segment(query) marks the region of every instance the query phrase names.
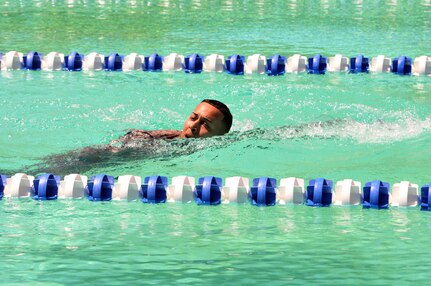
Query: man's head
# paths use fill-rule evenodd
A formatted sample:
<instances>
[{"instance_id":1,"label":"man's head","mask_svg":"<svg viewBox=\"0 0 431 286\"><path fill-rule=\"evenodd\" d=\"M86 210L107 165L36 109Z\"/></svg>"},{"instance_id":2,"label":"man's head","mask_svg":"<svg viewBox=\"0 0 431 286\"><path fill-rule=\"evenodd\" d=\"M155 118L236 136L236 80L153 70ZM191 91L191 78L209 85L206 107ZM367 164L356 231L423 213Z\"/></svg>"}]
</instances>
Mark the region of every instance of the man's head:
<instances>
[{"instance_id":1,"label":"man's head","mask_svg":"<svg viewBox=\"0 0 431 286\"><path fill-rule=\"evenodd\" d=\"M225 134L230 130L232 123L232 116L228 107L220 101L209 99L205 99L200 103L186 120L182 131L180 135L181 138L189 138L208 137Z\"/></svg>"}]
</instances>

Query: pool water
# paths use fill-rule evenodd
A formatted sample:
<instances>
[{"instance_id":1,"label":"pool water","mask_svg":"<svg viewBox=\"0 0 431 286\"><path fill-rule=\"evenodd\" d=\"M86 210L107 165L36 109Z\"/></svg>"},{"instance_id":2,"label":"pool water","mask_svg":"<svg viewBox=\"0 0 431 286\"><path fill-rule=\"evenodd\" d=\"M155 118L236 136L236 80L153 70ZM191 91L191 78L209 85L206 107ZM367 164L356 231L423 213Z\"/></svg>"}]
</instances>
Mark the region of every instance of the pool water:
<instances>
[{"instance_id":1,"label":"pool water","mask_svg":"<svg viewBox=\"0 0 431 286\"><path fill-rule=\"evenodd\" d=\"M289 74L279 77L202 73L91 72L0 71L0 171L9 175L19 172L35 174L41 166L51 166L45 158L88 146L105 144L123 134L127 128L149 129L179 129L196 104L206 97L226 102L234 116L232 132L222 137L185 141L161 142L130 158L115 158L89 166L63 165L56 172L62 176L73 170L90 176L101 173L117 176L128 174L147 176L157 174L171 177L179 175L228 177L237 175L251 178L266 176L279 179L294 176L307 180L322 177L336 181L350 178L363 183L378 179L393 184L405 180L421 185L431 182L431 82L429 77L399 76L391 74ZM259 208L248 205L225 205L206 207L189 204L145 205L139 202L91 203L87 201L48 201L2 199L0 203L1 283L23 285L125 284L291 284L364 284L387 285L425 284L428 280L429 252L426 247L431 233L430 214L416 209L364 210L360 207L311 208L300 205ZM0 51L79 52L161 54L239 54L247 56L255 53L290 56L294 54L332 56L337 53L353 57L360 53L370 58L382 54L389 57L430 55L431 21L431 1L207 1L0 1Z\"/></svg>"}]
</instances>

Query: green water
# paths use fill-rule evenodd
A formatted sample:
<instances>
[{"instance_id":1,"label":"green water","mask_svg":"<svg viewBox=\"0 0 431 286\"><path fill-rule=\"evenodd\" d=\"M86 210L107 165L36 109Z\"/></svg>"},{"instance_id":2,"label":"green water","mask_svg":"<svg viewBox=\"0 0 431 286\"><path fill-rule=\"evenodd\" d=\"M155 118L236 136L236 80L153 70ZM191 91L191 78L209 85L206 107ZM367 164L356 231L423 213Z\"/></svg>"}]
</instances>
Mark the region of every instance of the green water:
<instances>
[{"instance_id":1,"label":"green water","mask_svg":"<svg viewBox=\"0 0 431 286\"><path fill-rule=\"evenodd\" d=\"M10 175L17 171L27 172L46 157L91 145L105 144L121 135L126 128L155 129L179 129L196 104L205 97L224 101L231 109L234 119L231 135L177 143L163 143L131 161L126 159L103 162L83 171L87 175L105 173L116 176L127 174L144 176L159 174L168 176L187 175L198 177L208 175L283 178L293 176L308 179L323 177L336 181L349 178L364 182L378 179L394 184L404 179L420 185L431 182L431 78L382 74L328 74L321 76L302 74L279 77L209 74L122 72L73 73L36 71L0 71L0 170ZM431 233L428 213L420 212L418 208L381 211L334 207L322 209L299 206L260 208L232 205L205 207L172 204L152 206L139 203L71 201L43 202L4 199L0 204L1 283L10 284L126 284L276 284L350 284L401 285L426 283L430 265L427 244ZM173 52L229 55L237 53L247 56L255 53L291 55L295 53L311 56L317 53L328 56L338 53L353 57L360 52L369 57L383 54L390 57L430 55L431 21L431 1L418 1L144 1L0 1L0 51L79 52L165 54Z\"/></svg>"}]
</instances>

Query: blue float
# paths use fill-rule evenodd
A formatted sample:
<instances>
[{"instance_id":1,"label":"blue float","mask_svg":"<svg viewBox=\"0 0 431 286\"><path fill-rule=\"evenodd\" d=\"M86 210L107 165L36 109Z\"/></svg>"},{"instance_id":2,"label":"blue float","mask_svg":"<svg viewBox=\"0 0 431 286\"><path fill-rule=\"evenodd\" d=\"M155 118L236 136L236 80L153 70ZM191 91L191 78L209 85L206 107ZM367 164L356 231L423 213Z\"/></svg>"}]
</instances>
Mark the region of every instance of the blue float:
<instances>
[{"instance_id":1,"label":"blue float","mask_svg":"<svg viewBox=\"0 0 431 286\"><path fill-rule=\"evenodd\" d=\"M64 66L66 70L71 71L81 71L84 59L84 55L76 52L73 52L68 55L64 57Z\"/></svg>"},{"instance_id":2,"label":"blue float","mask_svg":"<svg viewBox=\"0 0 431 286\"><path fill-rule=\"evenodd\" d=\"M284 75L285 71L286 59L286 57L281 56L277 54L268 59L267 60L267 75L270 76Z\"/></svg>"},{"instance_id":3,"label":"blue float","mask_svg":"<svg viewBox=\"0 0 431 286\"><path fill-rule=\"evenodd\" d=\"M203 69L203 67L204 57L199 55L200 54L193 54L184 58L184 62L185 70L186 73L201 73Z\"/></svg>"},{"instance_id":4,"label":"blue float","mask_svg":"<svg viewBox=\"0 0 431 286\"><path fill-rule=\"evenodd\" d=\"M369 59L364 57L363 55L359 55L355 58L350 58L350 72L353 73L357 73L368 72L369 70Z\"/></svg>"},{"instance_id":5,"label":"blue float","mask_svg":"<svg viewBox=\"0 0 431 286\"><path fill-rule=\"evenodd\" d=\"M401 56L397 58L394 58L392 61L392 72L401 75L407 75L411 74L412 66L412 59L405 56Z\"/></svg>"},{"instance_id":6,"label":"blue float","mask_svg":"<svg viewBox=\"0 0 431 286\"><path fill-rule=\"evenodd\" d=\"M243 75L244 73L244 67L245 57L237 54L236 54L228 57L228 58L225 62L225 68L227 73L237 75Z\"/></svg>"},{"instance_id":7,"label":"blue float","mask_svg":"<svg viewBox=\"0 0 431 286\"><path fill-rule=\"evenodd\" d=\"M31 51L25 56L23 56L23 64L25 69L32 70L39 70L41 69L42 59L42 55L37 52Z\"/></svg>"},{"instance_id":8,"label":"blue float","mask_svg":"<svg viewBox=\"0 0 431 286\"><path fill-rule=\"evenodd\" d=\"M60 176L56 176L52 174L42 174L36 179L34 179L33 184L33 192L34 194L33 199L38 200L53 200L57 199L58 195L58 190L60 183Z\"/></svg>"},{"instance_id":9,"label":"blue float","mask_svg":"<svg viewBox=\"0 0 431 286\"><path fill-rule=\"evenodd\" d=\"M144 182L141 187L142 202L147 203L165 203L167 199L168 178L164 176L148 176L150 177L145 177Z\"/></svg>"},{"instance_id":10,"label":"blue float","mask_svg":"<svg viewBox=\"0 0 431 286\"><path fill-rule=\"evenodd\" d=\"M387 182L383 182L379 180L375 180L371 182L367 182L363 188L363 208L367 208L386 209L389 207L389 198L390 184Z\"/></svg>"},{"instance_id":11,"label":"blue float","mask_svg":"<svg viewBox=\"0 0 431 286\"><path fill-rule=\"evenodd\" d=\"M261 177L259 178L253 178L253 185L250 189L250 196L252 205L261 206L272 206L276 204L276 178Z\"/></svg>"},{"instance_id":12,"label":"blue float","mask_svg":"<svg viewBox=\"0 0 431 286\"><path fill-rule=\"evenodd\" d=\"M332 180L328 180L323 178L319 178L309 181L307 188L307 192L306 197L307 195L306 206L313 206L324 207L329 206L332 202L332 188L333 184Z\"/></svg>"},{"instance_id":13,"label":"blue float","mask_svg":"<svg viewBox=\"0 0 431 286\"><path fill-rule=\"evenodd\" d=\"M427 211L431 211L431 197L430 193L431 187L431 183L424 185L421 189L421 198L420 196L421 204L421 210Z\"/></svg>"},{"instance_id":14,"label":"blue float","mask_svg":"<svg viewBox=\"0 0 431 286\"><path fill-rule=\"evenodd\" d=\"M5 175L0 175L0 199L2 199L4 195L4 191L7 180L7 176Z\"/></svg>"},{"instance_id":15,"label":"blue float","mask_svg":"<svg viewBox=\"0 0 431 286\"><path fill-rule=\"evenodd\" d=\"M118 53L113 53L109 56L105 56L104 60L105 70L116 71L122 71L123 59L124 57L119 55Z\"/></svg>"},{"instance_id":16,"label":"blue float","mask_svg":"<svg viewBox=\"0 0 431 286\"><path fill-rule=\"evenodd\" d=\"M325 74L327 66L327 58L320 55L321 54L316 54L314 57L310 58L308 58L308 73L311 74Z\"/></svg>"},{"instance_id":17,"label":"blue float","mask_svg":"<svg viewBox=\"0 0 431 286\"><path fill-rule=\"evenodd\" d=\"M199 205L217 205L221 203L221 199L222 179L218 177L208 176L199 178L198 183L195 187L194 198L195 196L195 202Z\"/></svg>"},{"instance_id":18,"label":"blue float","mask_svg":"<svg viewBox=\"0 0 431 286\"><path fill-rule=\"evenodd\" d=\"M92 177L90 181L89 181L87 185L88 199L91 201L108 201L112 200L112 193L114 186L114 177L103 174L99 174L97 175Z\"/></svg>"},{"instance_id":19,"label":"blue float","mask_svg":"<svg viewBox=\"0 0 431 286\"><path fill-rule=\"evenodd\" d=\"M144 60L144 65L143 70L146 71L162 71L163 65L163 57L158 55L157 53L154 53L149 56L150 57L145 57Z\"/></svg>"}]
</instances>

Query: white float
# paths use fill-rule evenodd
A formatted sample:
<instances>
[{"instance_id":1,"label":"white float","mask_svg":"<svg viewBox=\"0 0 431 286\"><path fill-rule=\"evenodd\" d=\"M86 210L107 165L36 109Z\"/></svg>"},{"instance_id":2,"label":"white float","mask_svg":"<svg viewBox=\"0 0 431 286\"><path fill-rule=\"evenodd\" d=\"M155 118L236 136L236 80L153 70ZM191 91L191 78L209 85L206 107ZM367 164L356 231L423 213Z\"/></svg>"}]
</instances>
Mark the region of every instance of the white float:
<instances>
[{"instance_id":1,"label":"white float","mask_svg":"<svg viewBox=\"0 0 431 286\"><path fill-rule=\"evenodd\" d=\"M141 70L143 69L144 61L144 59L145 57L136 53L132 53L124 57L123 66L122 68L124 71Z\"/></svg>"},{"instance_id":2,"label":"white float","mask_svg":"<svg viewBox=\"0 0 431 286\"><path fill-rule=\"evenodd\" d=\"M418 185L417 184L413 184L408 181L401 181L401 182L393 185L392 194L392 200L391 205L394 206L400 206L398 207L407 206L417 206L419 201L418 189Z\"/></svg>"},{"instance_id":3,"label":"white float","mask_svg":"<svg viewBox=\"0 0 431 286\"><path fill-rule=\"evenodd\" d=\"M58 198L67 198L80 199L85 197L86 195L86 188L88 179L86 176L78 174L71 174L66 176L65 176L63 181L60 182L60 186L58 192Z\"/></svg>"},{"instance_id":4,"label":"white float","mask_svg":"<svg viewBox=\"0 0 431 286\"><path fill-rule=\"evenodd\" d=\"M118 177L117 183L115 183L113 191L113 200L121 200L134 201L138 200L140 196L141 182L142 181L141 177L137 176L129 175L124 175Z\"/></svg>"},{"instance_id":5,"label":"white float","mask_svg":"<svg viewBox=\"0 0 431 286\"><path fill-rule=\"evenodd\" d=\"M176 53L172 53L163 58L163 71L179 71L183 70L184 64L184 56Z\"/></svg>"},{"instance_id":6,"label":"white float","mask_svg":"<svg viewBox=\"0 0 431 286\"><path fill-rule=\"evenodd\" d=\"M50 52L44 57L42 62L41 67L42 70L59 71L63 69L64 67L64 54L56 52Z\"/></svg>"},{"instance_id":7,"label":"white float","mask_svg":"<svg viewBox=\"0 0 431 286\"><path fill-rule=\"evenodd\" d=\"M19 70L23 68L23 54L19 52L14 51L10 51L3 55L1 69L4 70Z\"/></svg>"},{"instance_id":8,"label":"white float","mask_svg":"<svg viewBox=\"0 0 431 286\"><path fill-rule=\"evenodd\" d=\"M291 203L296 204L300 204L304 203L305 197L304 183L304 179L292 177L287 178L280 179L280 184L277 191L278 203L282 205Z\"/></svg>"},{"instance_id":9,"label":"white float","mask_svg":"<svg viewBox=\"0 0 431 286\"><path fill-rule=\"evenodd\" d=\"M306 72L308 68L308 66L307 57L303 56L299 54L294 54L294 55L288 58L286 65L286 72L293 73Z\"/></svg>"},{"instance_id":10,"label":"white float","mask_svg":"<svg viewBox=\"0 0 431 286\"><path fill-rule=\"evenodd\" d=\"M391 72L392 61L391 59L386 57L383 55L378 55L377 57L373 57L371 63L369 70L373 72Z\"/></svg>"},{"instance_id":11,"label":"white float","mask_svg":"<svg viewBox=\"0 0 431 286\"><path fill-rule=\"evenodd\" d=\"M431 57L425 56L419 56L421 57L417 57L414 59L414 63L412 69L412 74L415 75L420 75L431 76Z\"/></svg>"},{"instance_id":12,"label":"white float","mask_svg":"<svg viewBox=\"0 0 431 286\"><path fill-rule=\"evenodd\" d=\"M266 74L267 62L266 56L265 56L258 54L253 54L255 55L248 56L246 63L244 67L244 70L246 74Z\"/></svg>"},{"instance_id":13,"label":"white float","mask_svg":"<svg viewBox=\"0 0 431 286\"><path fill-rule=\"evenodd\" d=\"M224 72L225 70L225 59L223 55L213 54L210 55L204 58L204 62L203 67L204 71L213 72Z\"/></svg>"},{"instance_id":14,"label":"white float","mask_svg":"<svg viewBox=\"0 0 431 286\"><path fill-rule=\"evenodd\" d=\"M358 205L362 203L362 194L361 183L350 179L345 179L345 180L337 182L335 188L335 192L333 196L333 205Z\"/></svg>"},{"instance_id":15,"label":"white float","mask_svg":"<svg viewBox=\"0 0 431 286\"><path fill-rule=\"evenodd\" d=\"M167 196L168 198L168 202L179 202L188 203L193 202L194 198L195 181L195 177L183 176L177 176L172 178L172 184L168 188L168 192Z\"/></svg>"},{"instance_id":16,"label":"white float","mask_svg":"<svg viewBox=\"0 0 431 286\"><path fill-rule=\"evenodd\" d=\"M93 52L85 56L83 61L82 68L84 70L93 70L97 71L105 69L104 68L104 56L95 52Z\"/></svg>"},{"instance_id":17,"label":"white float","mask_svg":"<svg viewBox=\"0 0 431 286\"><path fill-rule=\"evenodd\" d=\"M338 54L333 57L329 57L328 61L328 65L327 70L330 72L345 72L349 70L350 63L350 59L341 55L342 54Z\"/></svg>"},{"instance_id":18,"label":"white float","mask_svg":"<svg viewBox=\"0 0 431 286\"><path fill-rule=\"evenodd\" d=\"M222 203L244 203L248 202L249 188L249 179L247 178L237 176L235 177L228 177L225 181L225 185L222 189Z\"/></svg>"},{"instance_id":19,"label":"white float","mask_svg":"<svg viewBox=\"0 0 431 286\"><path fill-rule=\"evenodd\" d=\"M33 192L32 189L34 177L23 173L18 173L13 176L12 177L7 179L7 183L4 190L4 197L23 198L32 196Z\"/></svg>"}]
</instances>

